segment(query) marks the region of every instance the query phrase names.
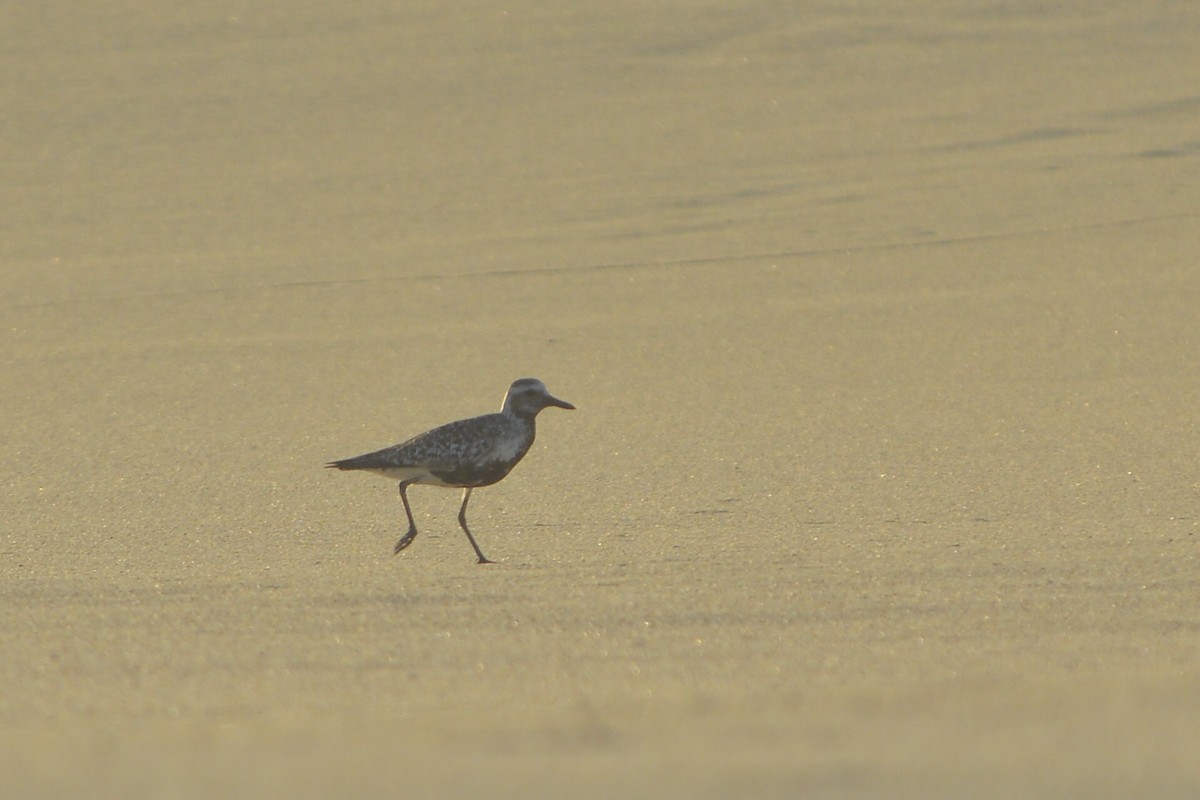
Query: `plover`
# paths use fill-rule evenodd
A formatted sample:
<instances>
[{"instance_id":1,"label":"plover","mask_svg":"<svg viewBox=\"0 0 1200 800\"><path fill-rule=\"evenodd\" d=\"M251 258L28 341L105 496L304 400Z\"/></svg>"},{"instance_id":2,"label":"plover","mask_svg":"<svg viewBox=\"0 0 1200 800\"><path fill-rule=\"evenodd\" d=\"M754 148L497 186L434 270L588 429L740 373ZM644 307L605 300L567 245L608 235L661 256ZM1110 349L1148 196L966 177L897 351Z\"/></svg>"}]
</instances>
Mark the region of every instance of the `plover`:
<instances>
[{"instance_id":1,"label":"plover","mask_svg":"<svg viewBox=\"0 0 1200 800\"><path fill-rule=\"evenodd\" d=\"M464 490L458 520L481 564L490 562L480 549L467 525L466 508L473 489L494 484L504 478L528 451L535 438L535 418L541 410L550 406L573 410L575 406L551 395L542 381L525 377L511 384L500 412L452 422L435 428L399 444L355 457L328 463L325 467L343 470L364 470L399 482L399 491L409 523L408 532L395 544L394 553L398 554L412 543L418 533L406 492L410 485L424 484Z\"/></svg>"}]
</instances>

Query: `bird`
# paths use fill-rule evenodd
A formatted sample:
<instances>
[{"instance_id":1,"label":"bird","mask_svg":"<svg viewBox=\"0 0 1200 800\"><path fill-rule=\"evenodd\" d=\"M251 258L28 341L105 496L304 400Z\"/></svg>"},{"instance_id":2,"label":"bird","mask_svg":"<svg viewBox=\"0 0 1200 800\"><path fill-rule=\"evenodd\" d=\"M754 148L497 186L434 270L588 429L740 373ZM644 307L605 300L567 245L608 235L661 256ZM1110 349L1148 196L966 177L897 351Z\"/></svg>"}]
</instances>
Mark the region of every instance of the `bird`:
<instances>
[{"instance_id":1,"label":"bird","mask_svg":"<svg viewBox=\"0 0 1200 800\"><path fill-rule=\"evenodd\" d=\"M354 457L327 463L326 468L364 471L399 481L398 487L409 525L407 532L397 541L393 553L398 554L410 545L418 533L407 495L407 487L421 484L464 489L458 520L481 564L493 563L483 553L467 525L466 510L473 489L495 484L504 478L526 454L534 441L536 430L535 421L539 412L548 407L574 410L575 406L550 394L543 382L535 378L521 378L511 383L499 412L451 422L432 429L396 445Z\"/></svg>"}]
</instances>

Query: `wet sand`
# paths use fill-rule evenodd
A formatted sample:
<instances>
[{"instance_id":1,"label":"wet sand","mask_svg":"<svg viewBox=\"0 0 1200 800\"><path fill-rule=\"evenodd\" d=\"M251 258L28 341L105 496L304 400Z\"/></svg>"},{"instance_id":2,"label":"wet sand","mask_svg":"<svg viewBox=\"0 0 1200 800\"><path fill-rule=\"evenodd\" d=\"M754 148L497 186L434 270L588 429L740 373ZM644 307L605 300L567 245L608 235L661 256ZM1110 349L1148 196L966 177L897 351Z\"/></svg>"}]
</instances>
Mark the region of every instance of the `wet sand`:
<instances>
[{"instance_id":1,"label":"wet sand","mask_svg":"<svg viewBox=\"0 0 1200 800\"><path fill-rule=\"evenodd\" d=\"M576 796L581 797L1193 797L1200 788L1200 526L1196 412L1199 400L1200 23L1184 4L1151 12L1129 2L965 11L956 3L830 7L608 4L595 8L350 4L204 10L134 2L100 12L43 5L9 15L0 73L9 111L0 145L3 277L0 582L0 779L12 797ZM528 374L579 408L542 414L536 446L507 480L472 496L471 528L495 566L478 566L455 521L457 492L412 490L421 536L399 558L390 555L404 518L393 484L320 466L498 406L509 381Z\"/></svg>"}]
</instances>

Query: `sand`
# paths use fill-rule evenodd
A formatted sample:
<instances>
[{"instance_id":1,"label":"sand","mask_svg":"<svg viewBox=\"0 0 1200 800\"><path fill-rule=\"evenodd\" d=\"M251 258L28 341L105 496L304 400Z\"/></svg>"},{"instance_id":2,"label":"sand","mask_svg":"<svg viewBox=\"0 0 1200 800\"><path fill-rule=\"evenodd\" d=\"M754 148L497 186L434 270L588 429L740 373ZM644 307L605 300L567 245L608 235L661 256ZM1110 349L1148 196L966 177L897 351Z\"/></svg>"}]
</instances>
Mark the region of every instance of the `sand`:
<instances>
[{"instance_id":1,"label":"sand","mask_svg":"<svg viewBox=\"0 0 1200 800\"><path fill-rule=\"evenodd\" d=\"M1200 20L1186 3L655 4L168 4L131 0L113 5L29 4L5 13L2 58L0 437L0 781L6 797L1194 797L1200 790L1200 431L1200 137ZM507 480L472 497L472 529L495 565L479 567L455 522L457 492L413 490L421 537L394 558L403 513L392 484L321 469L322 463L399 441L434 424L496 409L510 380L529 374L579 408L544 412L534 450Z\"/></svg>"}]
</instances>

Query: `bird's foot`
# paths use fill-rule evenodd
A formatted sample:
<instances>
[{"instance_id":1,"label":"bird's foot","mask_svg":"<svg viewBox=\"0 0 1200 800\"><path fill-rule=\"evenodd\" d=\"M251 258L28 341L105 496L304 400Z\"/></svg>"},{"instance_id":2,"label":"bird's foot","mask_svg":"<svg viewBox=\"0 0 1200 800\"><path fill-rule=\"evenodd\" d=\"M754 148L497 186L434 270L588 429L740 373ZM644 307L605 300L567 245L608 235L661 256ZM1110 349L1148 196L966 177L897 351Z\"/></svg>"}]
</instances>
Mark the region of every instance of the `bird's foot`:
<instances>
[{"instance_id":1,"label":"bird's foot","mask_svg":"<svg viewBox=\"0 0 1200 800\"><path fill-rule=\"evenodd\" d=\"M394 554L398 554L411 544L417 534L415 527L409 530L400 540L398 540L394 548Z\"/></svg>"}]
</instances>

